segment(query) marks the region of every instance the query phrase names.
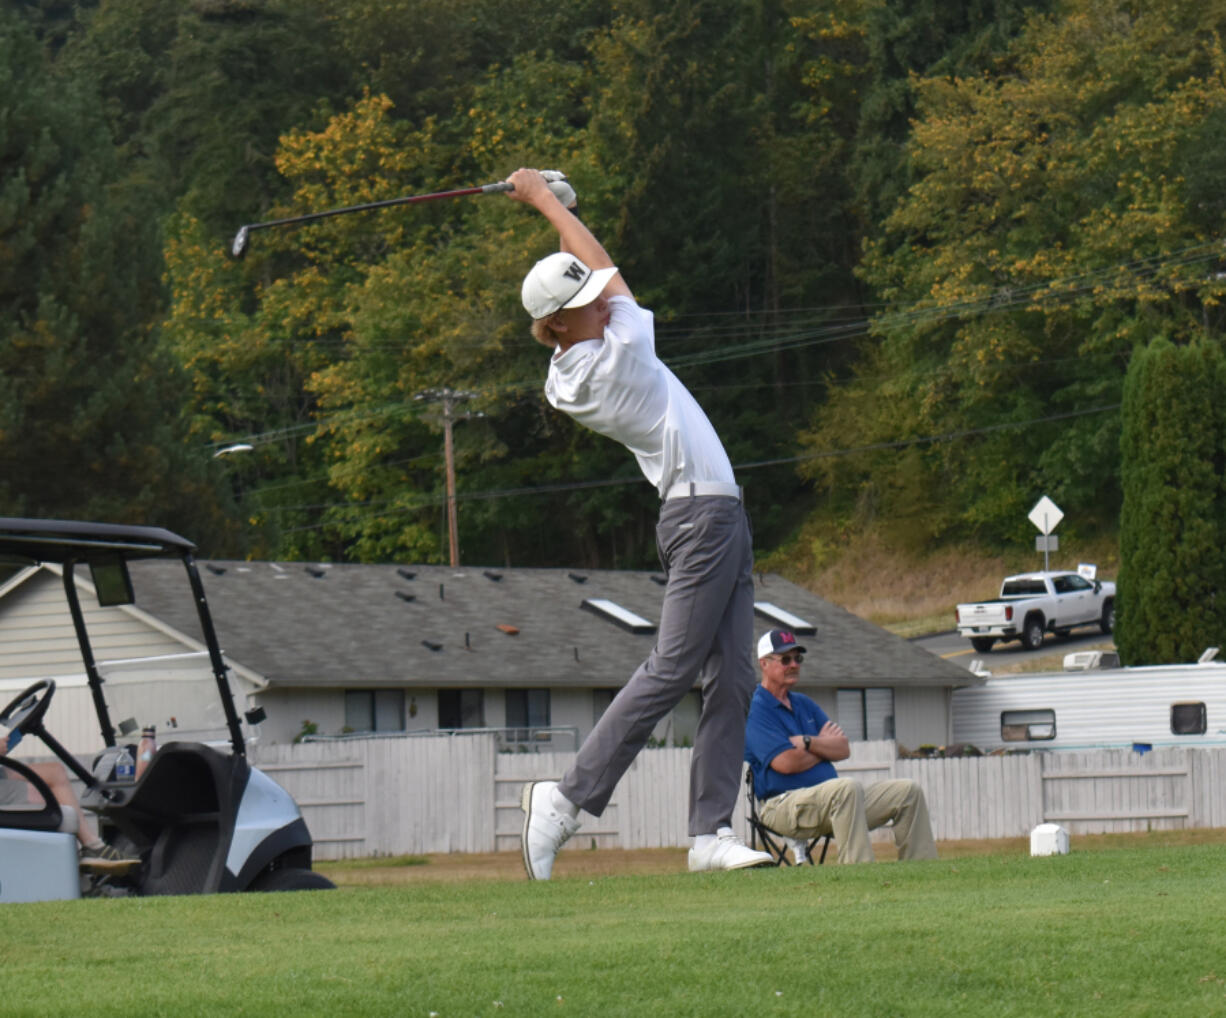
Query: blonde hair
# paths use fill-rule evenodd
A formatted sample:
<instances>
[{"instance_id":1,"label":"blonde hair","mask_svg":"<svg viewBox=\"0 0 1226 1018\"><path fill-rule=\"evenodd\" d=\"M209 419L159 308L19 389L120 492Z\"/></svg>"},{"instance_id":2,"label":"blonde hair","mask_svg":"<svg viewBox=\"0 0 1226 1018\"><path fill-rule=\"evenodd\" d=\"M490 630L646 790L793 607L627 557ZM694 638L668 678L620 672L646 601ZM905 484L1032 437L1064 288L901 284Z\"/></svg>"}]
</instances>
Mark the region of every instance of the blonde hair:
<instances>
[{"instance_id":1,"label":"blonde hair","mask_svg":"<svg viewBox=\"0 0 1226 1018\"><path fill-rule=\"evenodd\" d=\"M539 343L553 350L558 344L557 336L549 323L552 316L545 318L533 320L530 329L532 337Z\"/></svg>"}]
</instances>

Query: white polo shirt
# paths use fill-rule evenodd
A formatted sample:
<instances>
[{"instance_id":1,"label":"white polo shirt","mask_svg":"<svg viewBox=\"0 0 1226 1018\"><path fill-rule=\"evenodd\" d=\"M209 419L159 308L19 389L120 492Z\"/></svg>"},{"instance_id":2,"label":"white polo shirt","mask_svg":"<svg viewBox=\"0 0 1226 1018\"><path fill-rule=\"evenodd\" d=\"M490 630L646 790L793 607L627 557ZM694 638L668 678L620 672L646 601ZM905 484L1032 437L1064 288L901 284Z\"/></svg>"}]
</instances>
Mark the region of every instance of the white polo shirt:
<instances>
[{"instance_id":1,"label":"white polo shirt","mask_svg":"<svg viewBox=\"0 0 1226 1018\"><path fill-rule=\"evenodd\" d=\"M645 477L663 496L676 482L709 481L735 483L732 467L719 438L699 404L655 354L653 315L627 296L615 296L609 299L611 318L602 339L584 340L553 354L544 391L550 404L590 429L620 442L633 453Z\"/></svg>"}]
</instances>

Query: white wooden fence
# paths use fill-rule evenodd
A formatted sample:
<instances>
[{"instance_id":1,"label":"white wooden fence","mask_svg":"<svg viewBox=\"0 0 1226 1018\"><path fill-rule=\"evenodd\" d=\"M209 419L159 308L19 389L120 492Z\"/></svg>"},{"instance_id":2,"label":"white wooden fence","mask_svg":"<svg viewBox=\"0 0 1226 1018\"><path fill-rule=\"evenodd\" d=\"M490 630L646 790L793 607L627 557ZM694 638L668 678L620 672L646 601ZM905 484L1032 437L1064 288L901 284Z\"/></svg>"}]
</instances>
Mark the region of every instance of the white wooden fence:
<instances>
[{"instance_id":1,"label":"white wooden fence","mask_svg":"<svg viewBox=\"0 0 1226 1018\"><path fill-rule=\"evenodd\" d=\"M497 753L494 735L429 738L392 738L256 747L251 760L290 791L299 802L322 859L443 852L483 853L517 849L521 822L520 791L525 780L560 777L573 759L574 753L513 754ZM840 773L867 783L888 778L911 777L925 789L937 840L1024 837L1040 822L1058 822L1073 834L1192 827L1226 827L1226 749L1160 749L1141 755L1131 751L1055 752L954 759L897 759L893 742L854 743L851 758L838 766ZM573 846L632 848L685 846L690 749L652 749L639 754L601 818L586 817ZM733 824L745 834L743 793L739 798Z\"/></svg>"}]
</instances>

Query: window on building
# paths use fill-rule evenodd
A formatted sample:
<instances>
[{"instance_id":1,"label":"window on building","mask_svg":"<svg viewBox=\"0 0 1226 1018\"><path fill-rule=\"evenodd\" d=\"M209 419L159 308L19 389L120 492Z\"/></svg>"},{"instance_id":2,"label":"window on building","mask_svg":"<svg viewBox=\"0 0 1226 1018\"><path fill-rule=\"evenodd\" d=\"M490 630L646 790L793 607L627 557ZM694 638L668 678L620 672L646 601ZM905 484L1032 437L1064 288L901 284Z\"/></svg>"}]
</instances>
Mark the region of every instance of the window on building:
<instances>
[{"instance_id":1,"label":"window on building","mask_svg":"<svg viewBox=\"0 0 1226 1018\"><path fill-rule=\"evenodd\" d=\"M1180 702L1171 705L1170 729L1172 734L1183 735L1204 735L1207 731L1207 714L1206 705L1202 702Z\"/></svg>"},{"instance_id":2,"label":"window on building","mask_svg":"<svg viewBox=\"0 0 1226 1018\"><path fill-rule=\"evenodd\" d=\"M852 688L836 690L836 719L850 741L888 740L895 738L894 694L892 688Z\"/></svg>"},{"instance_id":3,"label":"window on building","mask_svg":"<svg viewBox=\"0 0 1226 1018\"><path fill-rule=\"evenodd\" d=\"M520 742L533 738L531 729L550 727L550 691L546 689L508 689L505 695L506 717L506 727L511 730L508 734L509 740Z\"/></svg>"},{"instance_id":4,"label":"window on building","mask_svg":"<svg viewBox=\"0 0 1226 1018\"><path fill-rule=\"evenodd\" d=\"M438 728L446 729L481 728L485 726L484 705L484 691L480 689L443 689L438 691Z\"/></svg>"},{"instance_id":5,"label":"window on building","mask_svg":"<svg viewBox=\"0 0 1226 1018\"><path fill-rule=\"evenodd\" d=\"M399 689L385 690L345 690L345 726L347 730L357 732L385 732L405 730L404 691Z\"/></svg>"},{"instance_id":6,"label":"window on building","mask_svg":"<svg viewBox=\"0 0 1226 1018\"><path fill-rule=\"evenodd\" d=\"M1001 712L1001 740L1008 742L1035 741L1053 740L1056 736L1056 721L1054 709L1039 709L1037 710L1014 710Z\"/></svg>"}]
</instances>

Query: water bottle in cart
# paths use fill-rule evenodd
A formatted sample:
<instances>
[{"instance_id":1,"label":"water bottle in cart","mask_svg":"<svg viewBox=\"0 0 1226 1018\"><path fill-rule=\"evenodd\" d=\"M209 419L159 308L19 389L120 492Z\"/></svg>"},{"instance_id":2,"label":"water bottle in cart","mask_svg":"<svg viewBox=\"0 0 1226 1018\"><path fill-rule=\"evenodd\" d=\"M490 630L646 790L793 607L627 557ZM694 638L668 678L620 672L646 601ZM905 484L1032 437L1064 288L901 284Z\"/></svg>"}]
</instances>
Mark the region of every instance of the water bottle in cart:
<instances>
[{"instance_id":1,"label":"water bottle in cart","mask_svg":"<svg viewBox=\"0 0 1226 1018\"><path fill-rule=\"evenodd\" d=\"M135 764L132 756L127 747L123 746L116 757L115 768L115 781L120 782L131 782L135 780Z\"/></svg>"},{"instance_id":2,"label":"water bottle in cart","mask_svg":"<svg viewBox=\"0 0 1226 1018\"><path fill-rule=\"evenodd\" d=\"M137 752L135 771L135 778L139 780L151 762L157 750L155 726L147 726L143 729Z\"/></svg>"}]
</instances>

